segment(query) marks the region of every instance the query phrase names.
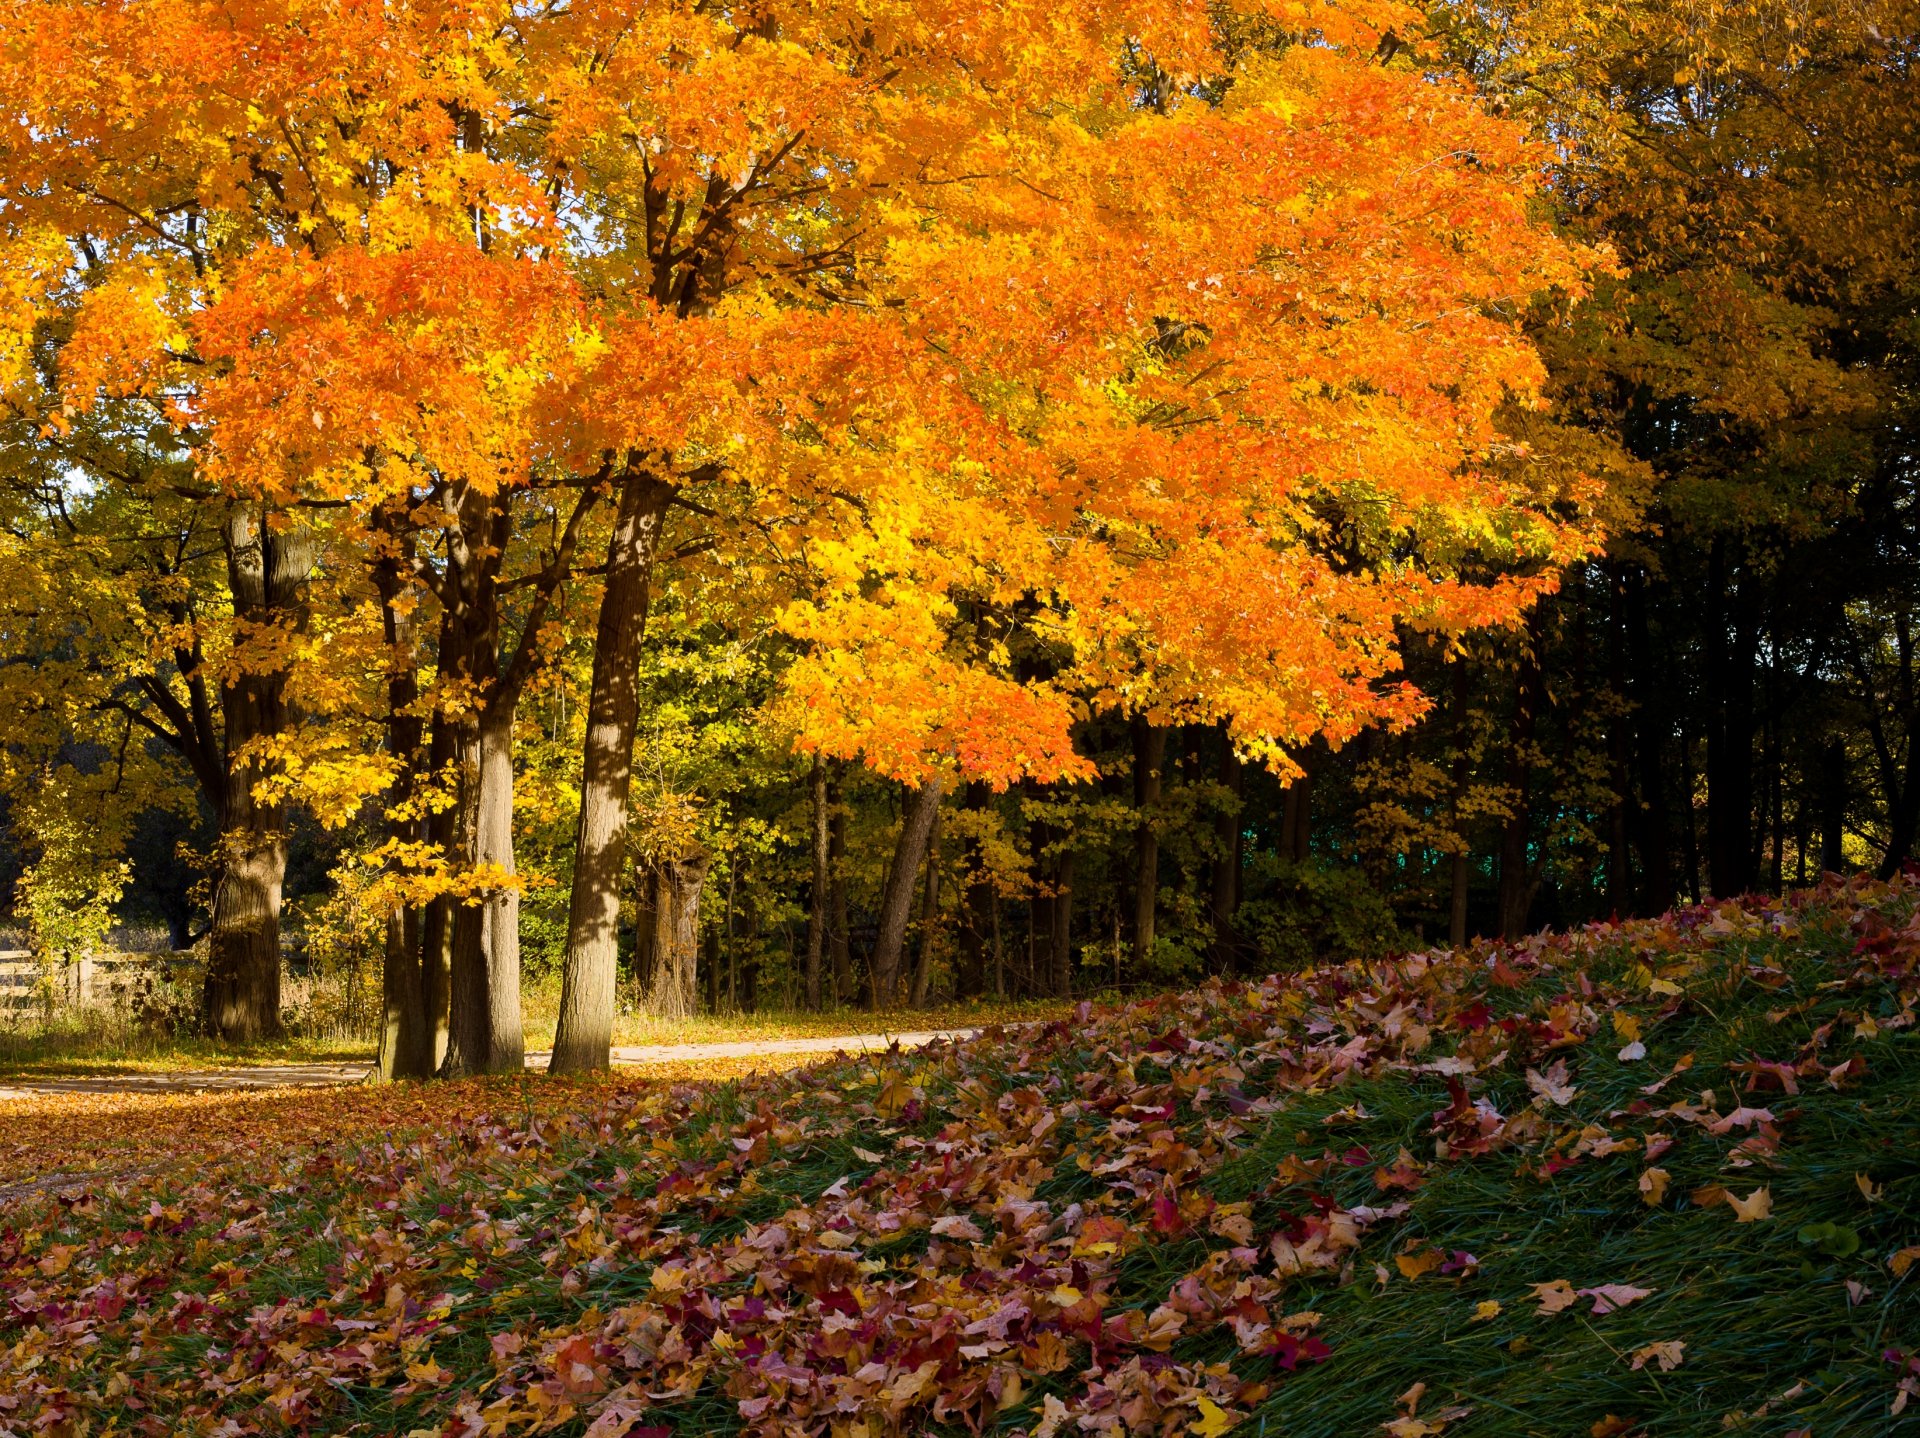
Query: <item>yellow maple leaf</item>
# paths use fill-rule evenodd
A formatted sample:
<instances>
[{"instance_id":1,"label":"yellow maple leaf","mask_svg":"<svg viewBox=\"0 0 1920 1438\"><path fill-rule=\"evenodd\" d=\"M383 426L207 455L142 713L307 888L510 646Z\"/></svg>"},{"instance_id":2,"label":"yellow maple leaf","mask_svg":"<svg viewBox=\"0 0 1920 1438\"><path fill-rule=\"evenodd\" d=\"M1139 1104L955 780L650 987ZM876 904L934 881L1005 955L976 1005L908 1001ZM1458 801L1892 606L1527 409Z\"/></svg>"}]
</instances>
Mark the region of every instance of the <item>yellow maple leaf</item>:
<instances>
[{"instance_id":1,"label":"yellow maple leaf","mask_svg":"<svg viewBox=\"0 0 1920 1438\"><path fill-rule=\"evenodd\" d=\"M1645 1203L1651 1206L1658 1206L1663 1200L1670 1181L1670 1174L1662 1168L1652 1167L1644 1171L1638 1181L1638 1187Z\"/></svg>"},{"instance_id":2,"label":"yellow maple leaf","mask_svg":"<svg viewBox=\"0 0 1920 1438\"><path fill-rule=\"evenodd\" d=\"M1233 1427L1236 1420L1228 1411L1221 1408L1203 1395L1198 1402L1200 1421L1189 1425L1189 1431L1201 1438L1219 1438Z\"/></svg>"},{"instance_id":3,"label":"yellow maple leaf","mask_svg":"<svg viewBox=\"0 0 1920 1438\"><path fill-rule=\"evenodd\" d=\"M1725 1201L1734 1210L1738 1222L1745 1223L1756 1221L1770 1217L1772 1206L1770 1188L1763 1186L1755 1190L1744 1199L1728 1194Z\"/></svg>"},{"instance_id":4,"label":"yellow maple leaf","mask_svg":"<svg viewBox=\"0 0 1920 1438\"><path fill-rule=\"evenodd\" d=\"M1488 1321L1499 1315L1502 1310L1502 1306L1498 1300L1483 1300L1476 1305L1474 1316L1471 1321L1476 1322Z\"/></svg>"},{"instance_id":5,"label":"yellow maple leaf","mask_svg":"<svg viewBox=\"0 0 1920 1438\"><path fill-rule=\"evenodd\" d=\"M1637 1371L1643 1368L1649 1363L1656 1363L1662 1372L1671 1371L1682 1364L1685 1345L1683 1340L1665 1340L1648 1344L1635 1350L1631 1356L1630 1368Z\"/></svg>"},{"instance_id":6,"label":"yellow maple leaf","mask_svg":"<svg viewBox=\"0 0 1920 1438\"><path fill-rule=\"evenodd\" d=\"M1394 1261L1401 1274L1411 1281L1442 1266L1445 1260L1441 1250L1429 1248L1421 1251L1403 1253L1395 1256Z\"/></svg>"}]
</instances>

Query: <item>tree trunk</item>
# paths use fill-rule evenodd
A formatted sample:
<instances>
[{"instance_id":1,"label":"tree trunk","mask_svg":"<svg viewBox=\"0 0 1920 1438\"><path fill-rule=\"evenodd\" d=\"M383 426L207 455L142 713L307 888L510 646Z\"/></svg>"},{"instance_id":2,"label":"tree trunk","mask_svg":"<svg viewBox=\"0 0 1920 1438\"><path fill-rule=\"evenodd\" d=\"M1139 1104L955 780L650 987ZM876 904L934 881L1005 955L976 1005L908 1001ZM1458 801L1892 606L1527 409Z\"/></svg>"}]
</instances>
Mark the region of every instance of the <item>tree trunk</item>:
<instances>
[{"instance_id":1,"label":"tree trunk","mask_svg":"<svg viewBox=\"0 0 1920 1438\"><path fill-rule=\"evenodd\" d=\"M828 783L825 760L816 752L810 770L811 850L812 864L804 974L804 996L807 1010L818 1012L822 1006L822 964L828 919L831 853Z\"/></svg>"},{"instance_id":2,"label":"tree trunk","mask_svg":"<svg viewBox=\"0 0 1920 1438\"><path fill-rule=\"evenodd\" d=\"M979 827L989 806L989 786L977 781L967 784L963 802L975 826L966 840L964 885L960 905L959 952L956 974L956 997L973 1000L982 996L986 988L987 952L993 925L993 888L987 873L985 845Z\"/></svg>"},{"instance_id":3,"label":"tree trunk","mask_svg":"<svg viewBox=\"0 0 1920 1438\"><path fill-rule=\"evenodd\" d=\"M251 746L284 733L289 717L285 700L286 670L279 656L281 638L306 627L305 586L316 561L316 545L303 529L273 525L272 516L237 501L226 510L223 541L235 621L233 666L222 692L225 767L224 793L214 796L219 807L221 871L215 889L202 1010L208 1033L235 1042L275 1036L281 1031L279 925L286 857L285 804L256 797L257 786L271 775L272 762L249 752Z\"/></svg>"},{"instance_id":4,"label":"tree trunk","mask_svg":"<svg viewBox=\"0 0 1920 1438\"><path fill-rule=\"evenodd\" d=\"M1232 974L1238 966L1238 945L1233 927L1240 896L1244 863L1244 774L1230 734L1223 724L1218 732L1222 747L1217 781L1224 792L1216 812L1214 826L1215 851L1212 864L1210 906L1213 963L1216 973Z\"/></svg>"},{"instance_id":5,"label":"tree trunk","mask_svg":"<svg viewBox=\"0 0 1920 1438\"><path fill-rule=\"evenodd\" d=\"M639 706L637 669L649 604L652 568L673 487L649 476L635 476L624 482L608 545L606 583L598 620L582 768L582 782L559 1014L549 1072L584 1072L609 1069L615 995L620 894L624 875L633 746Z\"/></svg>"},{"instance_id":6,"label":"tree trunk","mask_svg":"<svg viewBox=\"0 0 1920 1438\"><path fill-rule=\"evenodd\" d=\"M934 822L929 833L919 949L911 987L910 1005L916 1008L925 1006L930 988L932 963L941 886L939 857L940 839L939 813L936 805Z\"/></svg>"},{"instance_id":7,"label":"tree trunk","mask_svg":"<svg viewBox=\"0 0 1920 1438\"><path fill-rule=\"evenodd\" d=\"M417 711L419 688L412 606L399 601L404 588L393 510L384 507L376 513L375 526L387 546L374 562L373 579L380 598L384 639L388 650L387 711L387 748L397 772L387 794L389 838L402 844L418 839L421 825L404 811L413 795L413 781L422 757L423 723ZM421 950L421 912L416 905L400 905L387 914L383 961L383 1019L376 1073L381 1081L428 1078L435 1068L426 979Z\"/></svg>"},{"instance_id":8,"label":"tree trunk","mask_svg":"<svg viewBox=\"0 0 1920 1438\"><path fill-rule=\"evenodd\" d=\"M1282 818L1280 842L1281 857L1293 863L1304 863L1310 855L1312 770L1305 768L1305 755L1296 756L1304 771L1286 788Z\"/></svg>"},{"instance_id":9,"label":"tree trunk","mask_svg":"<svg viewBox=\"0 0 1920 1438\"><path fill-rule=\"evenodd\" d=\"M647 866L641 877L642 890L651 896L641 907L652 913L651 960L646 980L638 995L640 1009L651 1016L667 1019L685 1019L697 1013L700 899L711 862L707 853L698 852Z\"/></svg>"},{"instance_id":10,"label":"tree trunk","mask_svg":"<svg viewBox=\"0 0 1920 1438\"><path fill-rule=\"evenodd\" d=\"M1467 664L1457 659L1454 663L1453 709L1453 757L1450 792L1449 826L1457 841L1450 857L1449 944L1457 950L1466 943L1470 869L1463 809L1471 774L1470 676Z\"/></svg>"},{"instance_id":11,"label":"tree trunk","mask_svg":"<svg viewBox=\"0 0 1920 1438\"><path fill-rule=\"evenodd\" d=\"M1054 895L1049 906L1049 990L1054 997L1065 998L1071 996L1073 961L1071 934L1075 865L1074 850L1064 847L1056 860L1054 875Z\"/></svg>"},{"instance_id":12,"label":"tree trunk","mask_svg":"<svg viewBox=\"0 0 1920 1438\"><path fill-rule=\"evenodd\" d=\"M1840 741L1834 740L1827 745L1823 754L1821 776L1821 866L1824 872L1837 874L1845 872L1844 834L1848 781L1846 748Z\"/></svg>"},{"instance_id":13,"label":"tree trunk","mask_svg":"<svg viewBox=\"0 0 1920 1438\"><path fill-rule=\"evenodd\" d=\"M837 780L830 773L827 790L829 813L829 859L830 873L828 891L829 936L828 941L836 1003L848 1003L854 1000L856 992L851 963L848 900L845 870L846 848L846 817Z\"/></svg>"},{"instance_id":14,"label":"tree trunk","mask_svg":"<svg viewBox=\"0 0 1920 1438\"><path fill-rule=\"evenodd\" d=\"M519 982L519 887L513 882L484 886L478 897L456 907L453 928L453 997L446 1071L449 1076L517 1072L525 1066ZM486 878L514 878L512 705L489 704L482 715L473 745L472 863Z\"/></svg>"},{"instance_id":15,"label":"tree trunk","mask_svg":"<svg viewBox=\"0 0 1920 1438\"><path fill-rule=\"evenodd\" d=\"M1715 539L1710 560L1705 675L1708 695L1707 814L1708 879L1713 895L1727 899L1753 888L1752 837L1754 826L1753 781L1753 694L1756 635L1748 594L1730 575L1726 539Z\"/></svg>"},{"instance_id":16,"label":"tree trunk","mask_svg":"<svg viewBox=\"0 0 1920 1438\"><path fill-rule=\"evenodd\" d=\"M1137 967L1152 963L1156 937L1155 925L1158 893L1158 836L1153 823L1161 794L1167 735L1166 727L1153 724L1144 716L1136 716L1132 722L1134 755L1133 770L1134 805L1136 810L1134 896L1134 956Z\"/></svg>"},{"instance_id":17,"label":"tree trunk","mask_svg":"<svg viewBox=\"0 0 1920 1438\"><path fill-rule=\"evenodd\" d=\"M905 940L920 863L927 850L941 796L942 780L937 774L916 789L908 789L903 807L901 831L883 888L878 930L871 962L871 981L874 1007L882 1008L897 1001Z\"/></svg>"},{"instance_id":18,"label":"tree trunk","mask_svg":"<svg viewBox=\"0 0 1920 1438\"><path fill-rule=\"evenodd\" d=\"M1526 933L1535 890L1535 872L1530 853L1532 748L1544 695L1544 676L1540 653L1543 639L1538 610L1529 626L1517 676L1514 714L1510 730L1506 772L1509 814L1501 830L1499 906L1500 937L1514 939Z\"/></svg>"},{"instance_id":19,"label":"tree trunk","mask_svg":"<svg viewBox=\"0 0 1920 1438\"><path fill-rule=\"evenodd\" d=\"M1671 816L1662 754L1672 728L1668 718L1668 686L1653 654L1647 614L1645 571L1636 570L1629 578L1625 598L1629 673L1637 705L1632 729L1639 791L1641 874L1640 912L1659 915L1674 907L1675 891L1671 846Z\"/></svg>"}]
</instances>

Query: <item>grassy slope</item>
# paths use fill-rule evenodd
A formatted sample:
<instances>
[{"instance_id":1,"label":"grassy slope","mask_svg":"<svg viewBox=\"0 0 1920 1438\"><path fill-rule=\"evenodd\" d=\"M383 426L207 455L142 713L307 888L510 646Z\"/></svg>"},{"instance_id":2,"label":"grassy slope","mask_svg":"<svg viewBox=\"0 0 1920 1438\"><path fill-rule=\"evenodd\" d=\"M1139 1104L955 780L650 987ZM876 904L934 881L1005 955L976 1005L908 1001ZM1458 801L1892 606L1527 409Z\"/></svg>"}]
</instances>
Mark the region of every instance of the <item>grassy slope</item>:
<instances>
[{"instance_id":1,"label":"grassy slope","mask_svg":"<svg viewBox=\"0 0 1920 1438\"><path fill-rule=\"evenodd\" d=\"M1859 883L1786 904L1731 906L1526 945L1203 990L928 1054L710 1085L499 1083L313 1098L299 1137L215 1143L92 1201L0 1210L0 1433L63 1420L129 1431L405 1432L831 1432L842 1437L952 1430L1278 1434L1892 1433L1902 1368L1884 1355L1920 1347L1920 1271L1889 1260L1920 1240L1920 1050L1914 889ZM1650 1289L1617 1312L1539 1311L1534 1284ZM1771 1216L1743 1223L1713 1187L1771 1198ZM1645 1202L1646 1144L1665 1138L1663 1201ZM1630 1367L1636 1349L1683 1342L1679 1368ZM1647 1055L1620 1059L1638 1021Z\"/></svg>"}]
</instances>

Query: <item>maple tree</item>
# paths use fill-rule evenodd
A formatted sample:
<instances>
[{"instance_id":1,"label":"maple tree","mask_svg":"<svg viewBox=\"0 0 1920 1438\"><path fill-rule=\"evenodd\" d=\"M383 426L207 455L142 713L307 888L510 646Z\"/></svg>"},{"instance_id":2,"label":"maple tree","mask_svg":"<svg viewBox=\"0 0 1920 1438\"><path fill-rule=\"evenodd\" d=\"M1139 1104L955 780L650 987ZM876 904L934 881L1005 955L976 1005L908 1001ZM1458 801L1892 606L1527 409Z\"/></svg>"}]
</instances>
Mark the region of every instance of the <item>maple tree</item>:
<instances>
[{"instance_id":1,"label":"maple tree","mask_svg":"<svg viewBox=\"0 0 1920 1438\"><path fill-rule=\"evenodd\" d=\"M995 783L1089 773L1071 749L1069 694L1153 721L1230 719L1237 745L1286 768L1286 745L1416 716L1421 696L1392 682L1401 625L1450 631L1509 619L1596 540L1591 488L1577 473L1503 463L1503 412L1525 412L1542 374L1515 307L1539 290L1579 291L1587 262L1527 212L1545 157L1464 90L1379 59L1401 9L1317 10L1295 18L1318 43L1257 47L1179 3L1079 12L963 5L947 17L626 6L393 10L295 3L256 7L17 5L6 34L9 221L19 324L66 316L51 429L108 400L142 399L208 482L258 505L262 551L297 543L304 505L352 513L391 643L423 600L440 612L431 679L414 699L396 672L387 789L397 804L451 771L452 803L407 824L452 863L395 943L395 1071L424 1072L444 973L448 1071L518 1067L521 1052L513 817L515 715L588 532L606 525L556 1068L605 1064L635 707L630 677L669 510L706 520L715 567L760 562L755 588L803 648L784 679L801 748L865 762L928 793L948 768ZM881 988L891 988L916 853L905 854L882 923ZM276 670L237 682L230 706L271 740ZM1057 650L1045 673L1016 674L1003 636L1017 626ZM298 634L300 607L268 592L274 633ZM954 629L963 605L978 608L977 647ZM277 833L270 808L243 832Z\"/></svg>"}]
</instances>

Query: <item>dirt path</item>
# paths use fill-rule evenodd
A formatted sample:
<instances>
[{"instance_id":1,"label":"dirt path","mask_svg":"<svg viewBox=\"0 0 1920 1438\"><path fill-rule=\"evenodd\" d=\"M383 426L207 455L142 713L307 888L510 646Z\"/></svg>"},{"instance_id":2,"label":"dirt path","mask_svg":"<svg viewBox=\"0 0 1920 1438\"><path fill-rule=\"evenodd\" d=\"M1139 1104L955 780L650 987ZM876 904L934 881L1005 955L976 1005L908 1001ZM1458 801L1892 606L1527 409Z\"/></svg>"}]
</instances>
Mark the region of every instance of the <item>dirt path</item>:
<instances>
[{"instance_id":1,"label":"dirt path","mask_svg":"<svg viewBox=\"0 0 1920 1438\"><path fill-rule=\"evenodd\" d=\"M0 1102L63 1094L211 1093L284 1087L327 1087L364 1082L371 1071L365 1062L275 1064L183 1071L0 1079ZM877 1052L896 1044L911 1049L942 1039L973 1037L977 1028L886 1034L857 1034L807 1038L666 1045L618 1046L611 1051L615 1066L632 1067L766 1056ZM544 1051L527 1055L528 1069L543 1070L550 1056Z\"/></svg>"}]
</instances>

